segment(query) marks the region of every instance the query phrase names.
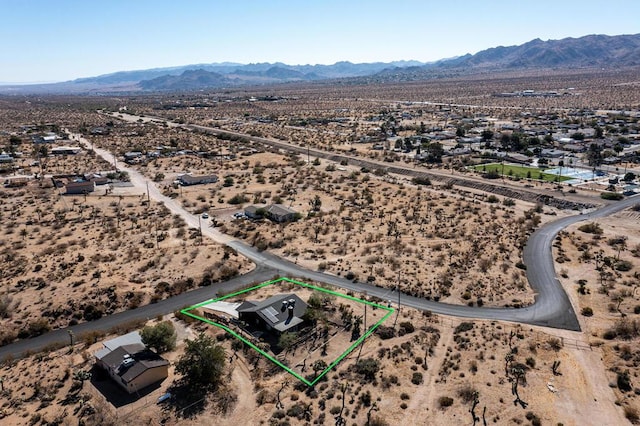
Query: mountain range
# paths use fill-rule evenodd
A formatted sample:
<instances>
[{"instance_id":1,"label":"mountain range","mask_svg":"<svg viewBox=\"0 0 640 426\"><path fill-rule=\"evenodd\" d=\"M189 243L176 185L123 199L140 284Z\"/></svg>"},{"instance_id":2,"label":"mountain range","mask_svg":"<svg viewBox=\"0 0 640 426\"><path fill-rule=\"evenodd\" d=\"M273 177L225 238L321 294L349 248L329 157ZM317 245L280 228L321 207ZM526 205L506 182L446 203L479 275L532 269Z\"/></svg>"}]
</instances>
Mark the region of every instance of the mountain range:
<instances>
[{"instance_id":1,"label":"mountain range","mask_svg":"<svg viewBox=\"0 0 640 426\"><path fill-rule=\"evenodd\" d=\"M198 64L175 67L119 72L60 83L17 86L0 86L0 94L55 93L95 93L181 91L223 88L242 86L339 79L352 79L366 81L373 77L380 81L391 78L396 81L434 78L438 76L469 74L491 71L578 68L615 68L640 66L640 34L615 36L597 35L544 41L537 39L515 46L501 46L487 49L476 53L429 63L410 61L364 63L338 62L332 65L289 65L282 63L258 63L252 64L226 63Z\"/></svg>"}]
</instances>

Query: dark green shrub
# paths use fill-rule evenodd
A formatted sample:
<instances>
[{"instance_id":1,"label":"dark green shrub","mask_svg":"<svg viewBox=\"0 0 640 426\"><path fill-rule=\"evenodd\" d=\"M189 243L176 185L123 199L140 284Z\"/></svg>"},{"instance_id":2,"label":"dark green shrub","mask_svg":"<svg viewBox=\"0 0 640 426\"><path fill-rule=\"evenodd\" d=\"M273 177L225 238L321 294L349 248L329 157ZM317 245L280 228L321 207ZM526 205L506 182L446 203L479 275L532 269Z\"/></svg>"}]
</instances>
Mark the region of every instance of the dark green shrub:
<instances>
[{"instance_id":1,"label":"dark green shrub","mask_svg":"<svg viewBox=\"0 0 640 426\"><path fill-rule=\"evenodd\" d=\"M359 399L360 403L365 407L367 407L371 406L372 399L371 394L369 390L368 390L365 392L360 394Z\"/></svg>"},{"instance_id":2,"label":"dark green shrub","mask_svg":"<svg viewBox=\"0 0 640 426\"><path fill-rule=\"evenodd\" d=\"M407 321L399 323L399 329L398 334L401 336L411 333L415 331L415 329L412 323Z\"/></svg>"},{"instance_id":3,"label":"dark green shrub","mask_svg":"<svg viewBox=\"0 0 640 426\"><path fill-rule=\"evenodd\" d=\"M393 327L385 326L379 326L376 330L375 332L380 338L384 340L389 339L395 337L395 331Z\"/></svg>"},{"instance_id":4,"label":"dark green shrub","mask_svg":"<svg viewBox=\"0 0 640 426\"><path fill-rule=\"evenodd\" d=\"M580 226L578 229L582 232L592 234L600 235L604 232L603 231L600 225L594 222L592 222Z\"/></svg>"},{"instance_id":5,"label":"dark green shrub","mask_svg":"<svg viewBox=\"0 0 640 426\"><path fill-rule=\"evenodd\" d=\"M303 403L300 402L295 404L288 409L287 408L286 414L291 417L294 417L300 420L302 420L303 417L305 412L305 407Z\"/></svg>"},{"instance_id":6,"label":"dark green shrub","mask_svg":"<svg viewBox=\"0 0 640 426\"><path fill-rule=\"evenodd\" d=\"M633 264L628 261L624 260L622 261L618 261L615 265L615 269L618 271L625 272L629 271L633 268Z\"/></svg>"},{"instance_id":7,"label":"dark green shrub","mask_svg":"<svg viewBox=\"0 0 640 426\"><path fill-rule=\"evenodd\" d=\"M423 383L423 374L419 372L414 372L411 379L411 382L416 385L419 385Z\"/></svg>"},{"instance_id":8,"label":"dark green shrub","mask_svg":"<svg viewBox=\"0 0 640 426\"><path fill-rule=\"evenodd\" d=\"M589 317L593 316L593 309L589 307L584 307L583 309L582 307L581 314L584 316Z\"/></svg>"},{"instance_id":9,"label":"dark green shrub","mask_svg":"<svg viewBox=\"0 0 640 426\"><path fill-rule=\"evenodd\" d=\"M640 323L635 320L629 320L626 318L622 318L617 321L612 328L608 330L603 334L603 338L610 340L616 338L620 338L625 340L629 340L636 337L640 336Z\"/></svg>"},{"instance_id":10,"label":"dark green shrub","mask_svg":"<svg viewBox=\"0 0 640 426\"><path fill-rule=\"evenodd\" d=\"M431 182L429 178L427 177L423 177L417 176L412 179L412 182L417 185L423 185L427 186L431 185Z\"/></svg>"},{"instance_id":11,"label":"dark green shrub","mask_svg":"<svg viewBox=\"0 0 640 426\"><path fill-rule=\"evenodd\" d=\"M277 410L272 414L272 418L279 419L283 419L285 416L286 418L286 413L282 410Z\"/></svg>"},{"instance_id":12,"label":"dark green shrub","mask_svg":"<svg viewBox=\"0 0 640 426\"><path fill-rule=\"evenodd\" d=\"M446 396L442 396L438 398L438 403L440 407L440 408L444 408L452 406L454 401L453 398Z\"/></svg>"},{"instance_id":13,"label":"dark green shrub","mask_svg":"<svg viewBox=\"0 0 640 426\"><path fill-rule=\"evenodd\" d=\"M360 359L355 365L355 369L357 373L362 375L366 380L370 381L374 381L376 375L380 368L380 365L378 361L374 359L369 357L369 358Z\"/></svg>"},{"instance_id":14,"label":"dark green shrub","mask_svg":"<svg viewBox=\"0 0 640 426\"><path fill-rule=\"evenodd\" d=\"M457 393L464 403L468 403L472 402L475 398L478 391L469 384L467 384L463 386L463 387L459 389Z\"/></svg>"},{"instance_id":15,"label":"dark green shrub","mask_svg":"<svg viewBox=\"0 0 640 426\"><path fill-rule=\"evenodd\" d=\"M245 203L249 201L249 199L243 194L238 194L234 196L227 201L229 204L236 205Z\"/></svg>"},{"instance_id":16,"label":"dark green shrub","mask_svg":"<svg viewBox=\"0 0 640 426\"><path fill-rule=\"evenodd\" d=\"M611 192L602 192L600 195L601 198L605 200L620 200L624 198L624 195L619 193Z\"/></svg>"},{"instance_id":17,"label":"dark green shrub","mask_svg":"<svg viewBox=\"0 0 640 426\"><path fill-rule=\"evenodd\" d=\"M619 389L623 392L628 392L632 390L631 382L629 372L627 369L626 371L617 373L617 385Z\"/></svg>"},{"instance_id":18,"label":"dark green shrub","mask_svg":"<svg viewBox=\"0 0 640 426\"><path fill-rule=\"evenodd\" d=\"M455 329L453 334L457 334L471 330L474 326L474 322L461 322Z\"/></svg>"}]
</instances>

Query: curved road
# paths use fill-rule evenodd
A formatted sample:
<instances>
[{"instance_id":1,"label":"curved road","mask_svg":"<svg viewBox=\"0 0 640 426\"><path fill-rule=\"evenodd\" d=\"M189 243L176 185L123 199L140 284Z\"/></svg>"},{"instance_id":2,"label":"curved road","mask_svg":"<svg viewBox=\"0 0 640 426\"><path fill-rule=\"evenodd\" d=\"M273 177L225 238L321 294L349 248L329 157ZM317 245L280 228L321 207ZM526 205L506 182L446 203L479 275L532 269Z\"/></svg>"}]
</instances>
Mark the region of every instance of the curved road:
<instances>
[{"instance_id":1,"label":"curved road","mask_svg":"<svg viewBox=\"0 0 640 426\"><path fill-rule=\"evenodd\" d=\"M551 249L553 241L559 231L576 222L603 217L637 204L636 197L631 197L585 214L568 217L549 223L532 234L525 247L523 255L529 282L536 293L534 304L523 308L497 308L473 307L430 301L366 283L353 282L343 278L316 271L308 270L268 252L261 252L241 241L235 240L211 227L202 226L203 235L228 246L255 262L256 270L225 282L190 291L153 304L122 312L93 321L53 331L31 339L22 340L0 348L0 360L10 357L16 358L31 352L41 350L50 345L69 342L69 331L76 336L93 331L105 331L134 320L147 319L172 312L216 296L218 291L228 292L253 283L258 283L280 276L296 277L324 283L387 300L421 310L452 316L470 318L500 320L579 331L580 326L567 295L556 277ZM172 213L180 215L189 226L196 228L200 225L198 216L190 213L178 202L163 195L154 184L134 169L119 167L128 172L134 185L144 191L148 191L150 197L165 204ZM97 148L93 149L108 162L114 157L107 151ZM77 140L89 145L88 141L75 134Z\"/></svg>"}]
</instances>

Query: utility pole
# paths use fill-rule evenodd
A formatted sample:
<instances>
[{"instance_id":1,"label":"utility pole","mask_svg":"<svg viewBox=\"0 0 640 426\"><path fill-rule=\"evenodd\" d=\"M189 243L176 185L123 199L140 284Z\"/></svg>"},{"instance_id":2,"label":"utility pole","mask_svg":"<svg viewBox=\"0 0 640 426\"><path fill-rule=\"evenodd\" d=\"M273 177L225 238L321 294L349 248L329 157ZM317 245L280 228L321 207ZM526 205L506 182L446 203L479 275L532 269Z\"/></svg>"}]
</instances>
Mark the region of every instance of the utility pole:
<instances>
[{"instance_id":1,"label":"utility pole","mask_svg":"<svg viewBox=\"0 0 640 426\"><path fill-rule=\"evenodd\" d=\"M147 195L148 201L149 206L150 204L150 198L149 187L149 183L147 180L146 183Z\"/></svg>"},{"instance_id":2,"label":"utility pole","mask_svg":"<svg viewBox=\"0 0 640 426\"><path fill-rule=\"evenodd\" d=\"M364 306L364 310L363 329L366 334L367 328L367 303L365 303ZM367 296L367 292L365 290L364 295L366 301Z\"/></svg>"},{"instance_id":3,"label":"utility pole","mask_svg":"<svg viewBox=\"0 0 640 426\"><path fill-rule=\"evenodd\" d=\"M154 216L155 230L156 248L158 251L159 247L158 228L157 220L156 216L155 218Z\"/></svg>"},{"instance_id":4,"label":"utility pole","mask_svg":"<svg viewBox=\"0 0 640 426\"><path fill-rule=\"evenodd\" d=\"M398 294L398 305L396 313L396 317L394 321L394 325L393 326L395 330L400 310L400 290L399 286L400 282L400 275L401 271L398 271L398 279L396 287L396 290Z\"/></svg>"},{"instance_id":5,"label":"utility pole","mask_svg":"<svg viewBox=\"0 0 640 426\"><path fill-rule=\"evenodd\" d=\"M200 243L201 245L203 241L202 232L201 219L200 215L198 216L199 226Z\"/></svg>"}]
</instances>

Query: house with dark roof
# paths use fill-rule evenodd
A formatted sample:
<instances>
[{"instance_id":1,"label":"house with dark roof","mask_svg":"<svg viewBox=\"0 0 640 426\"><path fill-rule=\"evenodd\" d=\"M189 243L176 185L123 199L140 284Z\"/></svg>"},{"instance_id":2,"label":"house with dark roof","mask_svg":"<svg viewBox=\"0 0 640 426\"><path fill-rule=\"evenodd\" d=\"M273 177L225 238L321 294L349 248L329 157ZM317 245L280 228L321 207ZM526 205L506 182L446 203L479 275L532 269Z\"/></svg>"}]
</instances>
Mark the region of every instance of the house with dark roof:
<instances>
[{"instance_id":1,"label":"house with dark roof","mask_svg":"<svg viewBox=\"0 0 640 426\"><path fill-rule=\"evenodd\" d=\"M138 332L133 332L126 335L104 342L104 348L95 353L96 365L106 370L112 379L129 393L133 393L168 377L168 370L169 362L154 352L145 347Z\"/></svg>"},{"instance_id":2,"label":"house with dark roof","mask_svg":"<svg viewBox=\"0 0 640 426\"><path fill-rule=\"evenodd\" d=\"M307 310L307 304L295 294L278 294L259 302L251 301L244 301L241 305L236 308L240 320L258 328L279 335L285 332L292 332L297 331L304 327L305 322L303 317Z\"/></svg>"},{"instance_id":3,"label":"house with dark roof","mask_svg":"<svg viewBox=\"0 0 640 426\"><path fill-rule=\"evenodd\" d=\"M71 195L86 194L90 193L95 191L95 185L96 185L94 181L75 181L65 184L65 194Z\"/></svg>"},{"instance_id":4,"label":"house with dark roof","mask_svg":"<svg viewBox=\"0 0 640 426\"><path fill-rule=\"evenodd\" d=\"M218 181L218 175L211 175L195 176L187 174L177 176L177 179L181 185L185 186L201 184L214 183Z\"/></svg>"},{"instance_id":5,"label":"house with dark roof","mask_svg":"<svg viewBox=\"0 0 640 426\"><path fill-rule=\"evenodd\" d=\"M275 222L281 223L286 222L290 222L295 220L297 216L297 212L296 211L281 204L272 204L266 208L266 212L265 213L267 217Z\"/></svg>"}]
</instances>

